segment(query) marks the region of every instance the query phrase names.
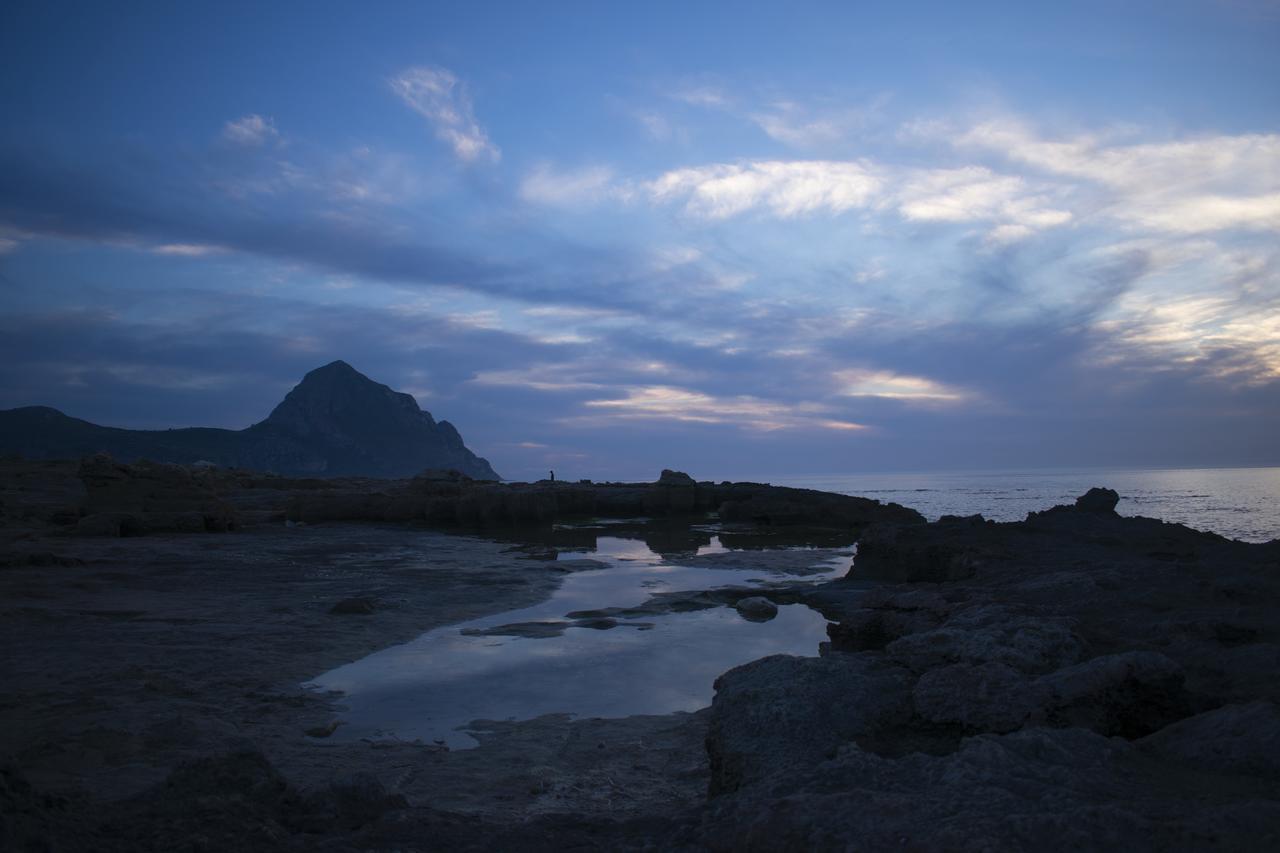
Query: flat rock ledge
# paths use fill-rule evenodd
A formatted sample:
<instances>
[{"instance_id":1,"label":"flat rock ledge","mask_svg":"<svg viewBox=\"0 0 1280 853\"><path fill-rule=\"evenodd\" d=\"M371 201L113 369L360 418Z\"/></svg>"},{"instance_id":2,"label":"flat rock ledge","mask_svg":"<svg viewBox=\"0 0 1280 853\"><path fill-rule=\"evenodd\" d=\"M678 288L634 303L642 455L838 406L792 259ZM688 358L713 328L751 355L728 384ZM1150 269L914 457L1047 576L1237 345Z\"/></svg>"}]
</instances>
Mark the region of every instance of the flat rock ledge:
<instances>
[{"instance_id":1,"label":"flat rock ledge","mask_svg":"<svg viewBox=\"0 0 1280 853\"><path fill-rule=\"evenodd\" d=\"M627 519L702 519L715 512L720 521L755 527L802 526L857 531L874 523L923 524L923 515L900 505L865 498L753 483L696 482L686 473L664 470L654 483L573 483L545 480L534 483L500 483L476 480L454 471L427 471L412 479L316 478L283 477L251 471L147 462L119 463L102 453L82 460L60 461L0 459L0 524L6 500L22 506L23 522L77 535L118 537L162 533L222 532L264 522L300 526L322 522L413 522L474 527L543 526L564 520L596 518ZM35 490L42 491L41 500L31 500Z\"/></svg>"}]
</instances>

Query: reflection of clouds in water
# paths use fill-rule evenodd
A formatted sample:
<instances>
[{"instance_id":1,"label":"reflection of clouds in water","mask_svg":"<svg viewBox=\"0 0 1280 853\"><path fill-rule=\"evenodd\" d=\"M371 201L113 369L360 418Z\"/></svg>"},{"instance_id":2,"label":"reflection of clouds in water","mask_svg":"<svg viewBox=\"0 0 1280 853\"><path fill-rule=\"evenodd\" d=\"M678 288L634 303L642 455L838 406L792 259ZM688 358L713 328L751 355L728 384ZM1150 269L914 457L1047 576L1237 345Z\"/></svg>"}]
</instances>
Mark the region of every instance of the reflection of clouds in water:
<instances>
[{"instance_id":1,"label":"reflection of clouds in water","mask_svg":"<svg viewBox=\"0 0 1280 853\"><path fill-rule=\"evenodd\" d=\"M703 556L708 554L723 553L728 551L729 549L722 545L718 536L712 536L710 544L701 546L697 550L697 556Z\"/></svg>"},{"instance_id":2,"label":"reflection of clouds in water","mask_svg":"<svg viewBox=\"0 0 1280 853\"><path fill-rule=\"evenodd\" d=\"M507 645L508 660L496 671L475 670L443 680L433 671L418 671L416 680L395 679L390 683L374 676L359 685L350 698L351 736L372 728L393 731L400 737L434 739L473 719L525 719L551 712L570 712L580 716L620 716L699 709L710 702L713 680L730 667L774 653L814 654L825 633L825 619L800 605L782 606L775 621L761 624L748 623L726 608L664 617L655 631L620 636L617 629L604 635L575 628L562 637L545 640L518 639Z\"/></svg>"},{"instance_id":3,"label":"reflection of clouds in water","mask_svg":"<svg viewBox=\"0 0 1280 853\"><path fill-rule=\"evenodd\" d=\"M640 561L654 561L661 559L640 540L627 539L616 537L597 537L597 546L591 557L599 559L626 559Z\"/></svg>"},{"instance_id":4,"label":"reflection of clouds in water","mask_svg":"<svg viewBox=\"0 0 1280 853\"><path fill-rule=\"evenodd\" d=\"M467 636L459 631L520 622L557 621L573 610L637 605L648 598L656 584L671 590L697 590L728 586L757 586L759 571L697 568L652 564L659 558L639 541L600 537L601 549L594 556L617 560L640 554L646 565L626 564L570 575L551 599L541 604L431 631L413 642L387 649L318 677L314 684L324 689L343 689L349 714L340 736L351 739L379 731L403 738L444 739L454 747L474 745L472 739L452 730L475 719L526 719L553 712L610 717L695 710L710 703L713 679L731 667L774 653L813 655L825 635L825 618L801 605L782 606L776 618L766 623L749 623L728 607L644 617L653 630L639 631L622 618L614 629L567 628L561 636L544 638Z\"/></svg>"}]
</instances>

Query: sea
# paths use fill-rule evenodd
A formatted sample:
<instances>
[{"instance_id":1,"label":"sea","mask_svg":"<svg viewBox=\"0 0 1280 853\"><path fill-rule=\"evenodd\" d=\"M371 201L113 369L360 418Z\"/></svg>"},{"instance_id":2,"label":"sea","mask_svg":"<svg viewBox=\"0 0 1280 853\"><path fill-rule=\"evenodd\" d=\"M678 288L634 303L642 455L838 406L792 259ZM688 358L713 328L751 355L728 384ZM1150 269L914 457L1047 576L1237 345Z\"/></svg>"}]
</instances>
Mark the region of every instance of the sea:
<instances>
[{"instance_id":1,"label":"sea","mask_svg":"<svg viewBox=\"0 0 1280 853\"><path fill-rule=\"evenodd\" d=\"M760 478L774 484L862 496L915 508L932 521L943 515L981 515L996 522L1024 520L1027 513L1070 502L1093 486L1113 488L1122 496L1116 511L1123 515L1151 517L1249 542L1264 542L1280 537L1280 467L1252 468L1142 469L1107 468L838 474Z\"/></svg>"}]
</instances>

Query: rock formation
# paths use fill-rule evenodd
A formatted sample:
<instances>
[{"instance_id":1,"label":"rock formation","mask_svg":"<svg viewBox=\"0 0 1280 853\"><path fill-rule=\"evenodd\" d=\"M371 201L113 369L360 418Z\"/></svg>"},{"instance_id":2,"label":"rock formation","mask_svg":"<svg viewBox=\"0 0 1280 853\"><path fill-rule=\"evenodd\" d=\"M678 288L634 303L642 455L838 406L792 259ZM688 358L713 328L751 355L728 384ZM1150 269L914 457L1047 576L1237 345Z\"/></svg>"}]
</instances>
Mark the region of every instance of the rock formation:
<instances>
[{"instance_id":1,"label":"rock formation","mask_svg":"<svg viewBox=\"0 0 1280 853\"><path fill-rule=\"evenodd\" d=\"M48 407L28 407L0 412L0 451L35 458L78 458L104 452L123 462L146 458L154 462L248 468L288 475L324 476L410 477L427 468L456 470L474 479L499 480L489 463L468 450L455 427L420 409L413 397L372 381L341 360L309 372L265 420L241 431L207 428L142 431L104 427L70 417Z\"/></svg>"},{"instance_id":2,"label":"rock formation","mask_svg":"<svg viewBox=\"0 0 1280 853\"><path fill-rule=\"evenodd\" d=\"M820 658L773 656L733 669L717 679L707 743L711 767L710 798L696 838L711 850L834 849L981 850L995 849L1274 849L1280 837L1280 632L1274 615L1280 598L1280 541L1255 546L1151 519L1119 517L1115 491L1095 488L1072 504L1032 514L1024 522L997 524L973 516L911 526L877 524L865 531L849 578L815 590L805 600L831 618L830 643ZM866 590L867 577L899 582Z\"/></svg>"}]
</instances>

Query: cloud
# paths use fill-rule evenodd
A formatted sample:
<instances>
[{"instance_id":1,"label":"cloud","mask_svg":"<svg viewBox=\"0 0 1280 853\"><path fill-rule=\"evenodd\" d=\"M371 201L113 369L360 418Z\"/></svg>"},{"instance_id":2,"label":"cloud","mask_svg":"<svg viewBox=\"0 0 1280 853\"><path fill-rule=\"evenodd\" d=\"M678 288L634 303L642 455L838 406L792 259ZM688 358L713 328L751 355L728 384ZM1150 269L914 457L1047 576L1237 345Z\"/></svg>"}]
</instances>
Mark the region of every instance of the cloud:
<instances>
[{"instance_id":1,"label":"cloud","mask_svg":"<svg viewBox=\"0 0 1280 853\"><path fill-rule=\"evenodd\" d=\"M815 161L761 161L742 164L722 164L673 170L646 184L645 189L653 200L660 203L684 200L686 213L709 219L726 219L762 207L777 216L787 218L818 212L840 213L867 205L882 183L865 162Z\"/></svg>"},{"instance_id":2,"label":"cloud","mask_svg":"<svg viewBox=\"0 0 1280 853\"><path fill-rule=\"evenodd\" d=\"M904 169L868 161L808 161L803 160L721 164L673 170L643 184L648 197L657 204L684 200L686 214L717 221L757 210L785 219L821 213L836 215L855 209L891 205L908 221L954 223L990 223L989 241L1006 244L1047 228L1063 225L1073 220L1073 213L1057 205L1050 197L1051 187L1033 187L1021 176L997 174L984 167L973 166L951 169Z\"/></svg>"},{"instance_id":3,"label":"cloud","mask_svg":"<svg viewBox=\"0 0 1280 853\"><path fill-rule=\"evenodd\" d=\"M723 108L731 104L731 100L725 92L718 87L709 85L691 85L680 87L668 92L668 97L692 106L711 108Z\"/></svg>"},{"instance_id":4,"label":"cloud","mask_svg":"<svg viewBox=\"0 0 1280 853\"><path fill-rule=\"evenodd\" d=\"M500 370L481 371L475 375L471 382L480 385L524 387L546 392L571 392L602 389L606 386L598 382L584 381L579 377L579 369L573 365L544 365L530 367Z\"/></svg>"},{"instance_id":5,"label":"cloud","mask_svg":"<svg viewBox=\"0 0 1280 853\"><path fill-rule=\"evenodd\" d=\"M848 369L835 372L833 378L839 386L839 394L851 397L868 397L909 402L938 403L958 403L974 398L971 393L925 377L906 375L884 370Z\"/></svg>"},{"instance_id":6,"label":"cloud","mask_svg":"<svg viewBox=\"0 0 1280 853\"><path fill-rule=\"evenodd\" d=\"M1024 238L1038 230L1065 224L1073 218L1072 212L1053 207L1046 195L1029 188L1026 181L1018 176L999 175L983 167L970 166L956 169L919 170L907 177L897 192L897 207L906 220L961 223L979 221L1000 223L988 234L991 240L1002 243Z\"/></svg>"},{"instance_id":7,"label":"cloud","mask_svg":"<svg viewBox=\"0 0 1280 853\"><path fill-rule=\"evenodd\" d=\"M238 145L254 147L281 140L281 136L275 126L273 119L256 114L249 114L239 119L229 121L223 126L222 137L227 141Z\"/></svg>"},{"instance_id":8,"label":"cloud","mask_svg":"<svg viewBox=\"0 0 1280 853\"><path fill-rule=\"evenodd\" d=\"M808 403L799 405L763 399L748 395L716 396L685 388L655 385L623 388L625 396L584 401L583 405L602 413L595 417L569 419L576 423L616 420L664 420L688 423L721 424L726 423L763 431L801 428L834 430L848 432L868 429L865 425L824 416L830 410L824 405Z\"/></svg>"},{"instance_id":9,"label":"cloud","mask_svg":"<svg viewBox=\"0 0 1280 853\"><path fill-rule=\"evenodd\" d=\"M838 122L828 118L812 119L797 119L787 112L780 113L768 113L756 114L753 119L767 135L776 140L797 148L809 148L838 142L845 134L845 128Z\"/></svg>"},{"instance_id":10,"label":"cloud","mask_svg":"<svg viewBox=\"0 0 1280 853\"><path fill-rule=\"evenodd\" d=\"M991 150L1052 176L1079 180L1103 193L1102 213L1131 227L1176 234L1206 233L1231 229L1280 231L1280 134L1221 135L1187 140L1134 144L1117 144L1100 135L1082 135L1062 140L1046 140L1020 122L1008 119L983 123L953 137L958 148Z\"/></svg>"},{"instance_id":11,"label":"cloud","mask_svg":"<svg viewBox=\"0 0 1280 853\"><path fill-rule=\"evenodd\" d=\"M141 327L102 317L62 326L7 321L9 402L61 402L86 417L135 407L161 426L167 405L189 423L227 423L228 385L209 386L210 401L196 400L188 377L145 372L153 364L243 377L238 426L260 417L305 369L341 356L396 387L432 390L432 401L482 452L517 438L581 449L623 468L671 467L678 451L723 460L726 473L745 460L842 466L1041 461L1043 453L1148 452L1143 436L1175 434L1190 442L1213 417L1173 422L1184 409L1241 413L1223 433L1242 436L1280 400L1280 250L1262 212L1230 206L1274 195L1263 145L1221 143L1222 161L1197 161L1214 175L1177 176L1176 151L1147 149L1152 174L1140 180L1088 161L1128 147L1111 134L1057 138L1017 127L1024 135L1001 143L932 137L856 159L671 160L628 174L618 166L543 164L506 185L447 169L427 175L414 205L375 189L400 187L414 160L367 147L326 151L294 143L289 160L215 147L205 160L130 149L59 157L58 151L0 149L0 219L51 250L48 294L23 280L7 285L24 303L110 305L119 316L153 318ZM152 280L173 270L147 253L198 258L221 248L244 275L186 277L161 298ZM132 295L75 283L92 264L125 246L142 287ZM248 298L285 268L294 304ZM590 203L588 228L574 229L559 219ZM232 195L225 186L260 179L271 191ZM95 243L81 252L56 251L56 239ZM1179 223L1199 217L1217 230L1186 232ZM413 377L408 367L430 366L430 383ZM15 261L8 277L24 280L32 272Z\"/></svg>"},{"instance_id":12,"label":"cloud","mask_svg":"<svg viewBox=\"0 0 1280 853\"><path fill-rule=\"evenodd\" d=\"M604 166L591 166L559 173L546 164L537 166L520 184L519 194L523 200L539 204L563 206L597 202L612 192L613 170Z\"/></svg>"},{"instance_id":13,"label":"cloud","mask_svg":"<svg viewBox=\"0 0 1280 853\"><path fill-rule=\"evenodd\" d=\"M626 299L621 289L580 290L575 274L556 277L529 275L495 257L496 252L469 250L456 235L409 226L396 211L369 211L365 205L347 207L331 194L328 182L291 183L256 199L252 205L224 190L223 183L240 177L235 171L217 172L218 160L196 165L157 163L137 150L101 152L101 162L71 162L46 152L0 150L0 225L33 236L138 246L217 246L236 252L311 266L335 274L354 274L383 281L501 293L521 299L583 302L603 306ZM559 246L562 261L573 266L573 246ZM551 296L558 289L564 298Z\"/></svg>"},{"instance_id":14,"label":"cloud","mask_svg":"<svg viewBox=\"0 0 1280 853\"><path fill-rule=\"evenodd\" d=\"M1123 210L1123 215L1138 225L1157 231L1179 234L1193 234L1238 228L1252 230L1280 232L1280 192L1271 194L1235 197L1223 196L1192 196L1181 198L1154 199L1135 204Z\"/></svg>"},{"instance_id":15,"label":"cloud","mask_svg":"<svg viewBox=\"0 0 1280 853\"><path fill-rule=\"evenodd\" d=\"M887 97L879 96L863 107L840 107L820 106L816 108L788 100L775 101L763 109L750 112L746 116L771 138L794 148L807 149L827 147L848 142L852 135L866 128L879 117Z\"/></svg>"},{"instance_id":16,"label":"cloud","mask_svg":"<svg viewBox=\"0 0 1280 853\"><path fill-rule=\"evenodd\" d=\"M453 73L444 68L423 66L405 69L390 81L391 88L408 106L431 123L438 138L449 145L460 160L469 163L484 160L497 162L500 158L500 151L489 139L475 117L470 98L464 86Z\"/></svg>"},{"instance_id":17,"label":"cloud","mask_svg":"<svg viewBox=\"0 0 1280 853\"><path fill-rule=\"evenodd\" d=\"M658 142L668 142L674 139L687 140L687 132L675 126L667 115L654 110L634 109L636 110L627 110L627 114L642 127L649 137Z\"/></svg>"},{"instance_id":18,"label":"cloud","mask_svg":"<svg viewBox=\"0 0 1280 853\"><path fill-rule=\"evenodd\" d=\"M1105 344L1094 349L1090 356L1101 366L1153 373L1175 370L1200 372L1203 377L1230 387L1265 385L1280 380L1280 294L1274 286L1263 292L1262 303L1220 290L1177 293L1165 288L1141 288L1125 293L1096 327L1106 335Z\"/></svg>"},{"instance_id":19,"label":"cloud","mask_svg":"<svg viewBox=\"0 0 1280 853\"><path fill-rule=\"evenodd\" d=\"M188 257L200 257L225 251L223 247L205 244L174 243L170 244L163 244L152 247L150 251L155 254Z\"/></svg>"},{"instance_id":20,"label":"cloud","mask_svg":"<svg viewBox=\"0 0 1280 853\"><path fill-rule=\"evenodd\" d=\"M522 309L522 313L531 317L544 317L559 321L564 320L577 320L589 318L606 318L618 316L618 312L607 309L569 305L539 305Z\"/></svg>"}]
</instances>

